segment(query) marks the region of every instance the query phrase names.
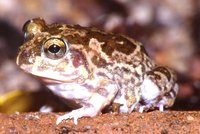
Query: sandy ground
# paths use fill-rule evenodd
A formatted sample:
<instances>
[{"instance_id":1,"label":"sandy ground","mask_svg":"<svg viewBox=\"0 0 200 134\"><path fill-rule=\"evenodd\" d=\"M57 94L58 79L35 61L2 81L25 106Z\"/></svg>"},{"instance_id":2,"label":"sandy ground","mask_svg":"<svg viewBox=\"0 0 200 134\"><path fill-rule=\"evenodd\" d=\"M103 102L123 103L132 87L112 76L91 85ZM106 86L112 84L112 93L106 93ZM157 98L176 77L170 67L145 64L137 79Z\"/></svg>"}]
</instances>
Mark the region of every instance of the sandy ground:
<instances>
[{"instance_id":1,"label":"sandy ground","mask_svg":"<svg viewBox=\"0 0 200 134\"><path fill-rule=\"evenodd\" d=\"M104 133L108 134L117 133L133 133L142 134L146 133L150 134L151 133L167 134L169 133L186 134L193 133L191 134L200 133L200 112L194 111L167 111L163 112L155 111L143 113L134 112L130 114L121 114L111 113L103 114L99 116L92 118L82 118L78 120L78 125L74 125L73 120L64 121L58 125L56 125L56 118L63 113L42 113L38 112L34 113L25 113L21 114L19 113L7 115L8 114L0 114L0 133L13 134L35 133L46 134L46 133L51 134L60 133L58 134L75 133Z\"/></svg>"}]
</instances>

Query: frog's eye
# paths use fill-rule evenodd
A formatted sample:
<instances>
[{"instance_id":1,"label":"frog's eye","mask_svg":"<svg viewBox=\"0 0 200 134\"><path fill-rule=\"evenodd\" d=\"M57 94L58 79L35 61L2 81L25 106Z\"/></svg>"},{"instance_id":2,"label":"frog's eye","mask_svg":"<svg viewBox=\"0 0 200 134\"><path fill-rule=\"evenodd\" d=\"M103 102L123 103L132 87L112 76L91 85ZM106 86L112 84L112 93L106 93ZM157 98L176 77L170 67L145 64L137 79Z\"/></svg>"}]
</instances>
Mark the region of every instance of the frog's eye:
<instances>
[{"instance_id":1,"label":"frog's eye","mask_svg":"<svg viewBox=\"0 0 200 134\"><path fill-rule=\"evenodd\" d=\"M23 28L24 36L26 39L35 35L36 33L41 32L47 27L45 21L43 19L39 18L35 18L31 20L29 20L24 24Z\"/></svg>"},{"instance_id":2,"label":"frog's eye","mask_svg":"<svg viewBox=\"0 0 200 134\"><path fill-rule=\"evenodd\" d=\"M56 60L57 59L59 59L65 56L65 55L68 51L68 43L62 39L60 38L51 38L47 40L43 43L43 50L46 57Z\"/></svg>"}]
</instances>

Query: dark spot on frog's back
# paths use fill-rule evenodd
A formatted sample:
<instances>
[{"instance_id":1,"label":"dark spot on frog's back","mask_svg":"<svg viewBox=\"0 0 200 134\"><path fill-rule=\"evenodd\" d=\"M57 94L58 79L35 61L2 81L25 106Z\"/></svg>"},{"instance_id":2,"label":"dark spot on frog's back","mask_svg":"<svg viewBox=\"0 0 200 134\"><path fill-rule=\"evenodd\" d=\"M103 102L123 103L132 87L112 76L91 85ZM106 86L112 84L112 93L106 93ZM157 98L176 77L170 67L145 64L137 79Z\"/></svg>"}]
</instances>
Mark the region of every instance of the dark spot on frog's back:
<instances>
[{"instance_id":1,"label":"dark spot on frog's back","mask_svg":"<svg viewBox=\"0 0 200 134\"><path fill-rule=\"evenodd\" d=\"M158 67L154 69L156 70L154 71L158 71L164 74L167 78L169 81L171 78L171 74L167 68L163 67Z\"/></svg>"},{"instance_id":2,"label":"dark spot on frog's back","mask_svg":"<svg viewBox=\"0 0 200 134\"><path fill-rule=\"evenodd\" d=\"M100 42L105 43L102 46L102 51L106 53L107 55L111 56L113 51L116 50L123 53L128 55L132 53L136 48L136 45L132 42L126 38L121 35L110 33L106 33L102 31L96 30L92 31L94 30L88 30L87 35L88 38L89 36L89 39L94 38L98 40Z\"/></svg>"},{"instance_id":3,"label":"dark spot on frog's back","mask_svg":"<svg viewBox=\"0 0 200 134\"><path fill-rule=\"evenodd\" d=\"M98 67L102 67L106 65L107 65L107 63L104 59L100 58L96 57L98 56L93 56L92 58L92 62Z\"/></svg>"},{"instance_id":4,"label":"dark spot on frog's back","mask_svg":"<svg viewBox=\"0 0 200 134\"><path fill-rule=\"evenodd\" d=\"M116 50L128 55L132 53L136 48L136 45L134 43L120 35L118 35L113 38L115 40L115 44L116 46L115 45Z\"/></svg>"},{"instance_id":5,"label":"dark spot on frog's back","mask_svg":"<svg viewBox=\"0 0 200 134\"><path fill-rule=\"evenodd\" d=\"M89 43L89 38L83 37L79 36L81 35L76 34L74 35L68 35L63 38L66 38L69 43L71 44L82 45L87 46Z\"/></svg>"},{"instance_id":6,"label":"dark spot on frog's back","mask_svg":"<svg viewBox=\"0 0 200 134\"><path fill-rule=\"evenodd\" d=\"M50 25L47 32L48 32L52 35L55 35L61 33L62 31L60 28L63 26L58 24L57 24L54 24Z\"/></svg>"},{"instance_id":7,"label":"dark spot on frog's back","mask_svg":"<svg viewBox=\"0 0 200 134\"><path fill-rule=\"evenodd\" d=\"M136 49L136 45L134 43L120 35L118 35L112 36L114 35L110 36L110 40L109 38L102 47L102 49L106 54L111 55L113 54L111 53L115 50L128 55L132 53L134 53L132 52Z\"/></svg>"}]
</instances>

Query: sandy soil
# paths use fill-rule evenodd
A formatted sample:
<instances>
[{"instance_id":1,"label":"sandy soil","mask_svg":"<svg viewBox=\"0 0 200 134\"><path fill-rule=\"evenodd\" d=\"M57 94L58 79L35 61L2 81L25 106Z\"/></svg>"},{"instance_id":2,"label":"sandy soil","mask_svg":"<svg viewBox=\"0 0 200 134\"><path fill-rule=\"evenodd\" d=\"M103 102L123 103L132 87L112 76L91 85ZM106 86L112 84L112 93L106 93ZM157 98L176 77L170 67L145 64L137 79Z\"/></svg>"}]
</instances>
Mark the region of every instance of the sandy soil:
<instances>
[{"instance_id":1,"label":"sandy soil","mask_svg":"<svg viewBox=\"0 0 200 134\"><path fill-rule=\"evenodd\" d=\"M56 125L56 118L63 113L42 113L38 112L34 113L25 113L21 114L19 113L7 115L8 114L0 114L0 133L13 134L36 133L45 134L47 133L52 134L57 133L61 134L72 133L115 133L157 133L161 134L176 133L184 134L195 133L200 133L200 112L194 111L167 111L163 112L155 111L146 113L142 113L134 112L130 114L121 114L111 113L103 114L99 116L92 118L82 118L78 120L78 125L74 125L73 120L64 121L58 125Z\"/></svg>"}]
</instances>

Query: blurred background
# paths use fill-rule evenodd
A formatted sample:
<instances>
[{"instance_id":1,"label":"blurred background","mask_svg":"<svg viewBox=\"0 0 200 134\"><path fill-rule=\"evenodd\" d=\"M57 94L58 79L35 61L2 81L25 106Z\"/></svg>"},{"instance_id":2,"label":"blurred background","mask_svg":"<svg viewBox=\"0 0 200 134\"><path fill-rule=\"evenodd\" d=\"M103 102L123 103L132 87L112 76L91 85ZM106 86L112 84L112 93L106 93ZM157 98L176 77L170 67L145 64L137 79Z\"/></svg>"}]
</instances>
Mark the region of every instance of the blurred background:
<instances>
[{"instance_id":1,"label":"blurred background","mask_svg":"<svg viewBox=\"0 0 200 134\"><path fill-rule=\"evenodd\" d=\"M183 0L179 1L171 0L114 0L34 0L0 0L0 112L7 113L20 112L37 111L41 108L48 111L61 111L66 110L65 104L61 101L42 85L38 80L31 76L22 72L16 65L15 62L18 48L23 42L23 34L21 30L24 23L28 20L37 17L41 17L45 19L47 23L60 22L70 24L78 24L82 26L95 27L105 31L125 34L143 43L149 54L157 63L168 66L177 71L180 88L179 93L173 109L180 110L200 110L200 0Z\"/></svg>"}]
</instances>

